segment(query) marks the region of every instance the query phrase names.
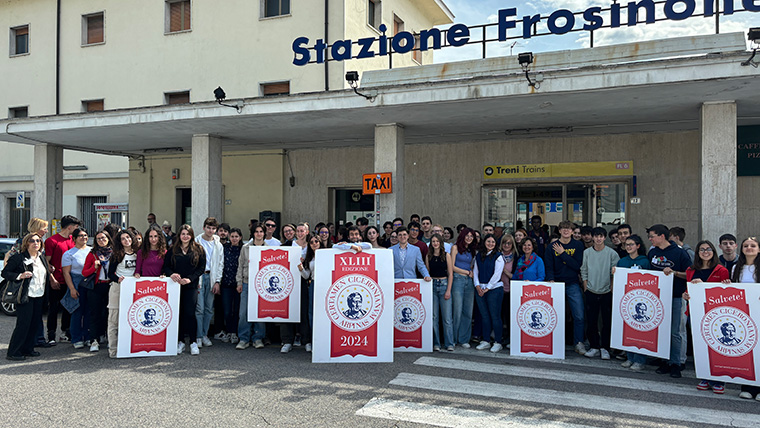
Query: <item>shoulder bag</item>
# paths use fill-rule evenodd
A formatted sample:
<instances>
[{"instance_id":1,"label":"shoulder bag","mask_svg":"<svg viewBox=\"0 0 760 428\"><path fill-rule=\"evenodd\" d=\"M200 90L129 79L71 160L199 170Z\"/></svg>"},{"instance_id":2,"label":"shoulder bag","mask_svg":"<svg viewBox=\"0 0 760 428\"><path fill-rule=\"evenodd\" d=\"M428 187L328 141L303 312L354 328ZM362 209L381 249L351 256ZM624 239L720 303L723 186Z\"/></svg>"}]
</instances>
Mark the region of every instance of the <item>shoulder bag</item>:
<instances>
[{"instance_id":1,"label":"shoulder bag","mask_svg":"<svg viewBox=\"0 0 760 428\"><path fill-rule=\"evenodd\" d=\"M28 294L24 292L24 288L23 286L24 280L4 280L1 284L0 290L2 290L2 303L22 304L28 302Z\"/></svg>"}]
</instances>

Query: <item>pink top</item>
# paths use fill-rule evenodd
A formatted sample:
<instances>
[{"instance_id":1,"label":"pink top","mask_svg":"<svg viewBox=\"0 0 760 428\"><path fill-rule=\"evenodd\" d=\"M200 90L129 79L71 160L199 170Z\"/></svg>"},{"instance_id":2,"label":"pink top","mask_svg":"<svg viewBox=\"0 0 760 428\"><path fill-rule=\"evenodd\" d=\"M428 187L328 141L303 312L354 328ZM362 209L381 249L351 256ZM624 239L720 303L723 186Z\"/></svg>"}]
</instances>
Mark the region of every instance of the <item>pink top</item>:
<instances>
[{"instance_id":1,"label":"pink top","mask_svg":"<svg viewBox=\"0 0 760 428\"><path fill-rule=\"evenodd\" d=\"M153 250L149 251L148 257L144 259L142 257L142 250L138 250L137 254L135 274L145 277L157 277L161 275L164 262L164 258L159 258L159 254L157 250Z\"/></svg>"}]
</instances>

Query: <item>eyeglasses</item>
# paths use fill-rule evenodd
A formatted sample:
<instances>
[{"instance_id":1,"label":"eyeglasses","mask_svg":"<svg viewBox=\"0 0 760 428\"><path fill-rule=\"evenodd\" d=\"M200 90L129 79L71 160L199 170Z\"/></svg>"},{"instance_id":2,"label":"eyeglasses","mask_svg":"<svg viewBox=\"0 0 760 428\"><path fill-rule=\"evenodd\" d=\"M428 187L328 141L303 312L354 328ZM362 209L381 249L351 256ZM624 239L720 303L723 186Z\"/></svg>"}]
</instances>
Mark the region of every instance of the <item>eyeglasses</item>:
<instances>
[{"instance_id":1,"label":"eyeglasses","mask_svg":"<svg viewBox=\"0 0 760 428\"><path fill-rule=\"evenodd\" d=\"M320 231L319 234L322 235L328 235L329 233L329 231Z\"/></svg>"},{"instance_id":2,"label":"eyeglasses","mask_svg":"<svg viewBox=\"0 0 760 428\"><path fill-rule=\"evenodd\" d=\"M82 234L77 235L77 238L88 238L88 235L84 233L80 233Z\"/></svg>"},{"instance_id":3,"label":"eyeglasses","mask_svg":"<svg viewBox=\"0 0 760 428\"><path fill-rule=\"evenodd\" d=\"M108 239L107 237L103 236L97 238L97 241L107 241ZM150 236L152 237L156 237L157 239L157 236Z\"/></svg>"},{"instance_id":4,"label":"eyeglasses","mask_svg":"<svg viewBox=\"0 0 760 428\"><path fill-rule=\"evenodd\" d=\"M710 253L714 251L710 248L700 248L699 251L701 253Z\"/></svg>"}]
</instances>

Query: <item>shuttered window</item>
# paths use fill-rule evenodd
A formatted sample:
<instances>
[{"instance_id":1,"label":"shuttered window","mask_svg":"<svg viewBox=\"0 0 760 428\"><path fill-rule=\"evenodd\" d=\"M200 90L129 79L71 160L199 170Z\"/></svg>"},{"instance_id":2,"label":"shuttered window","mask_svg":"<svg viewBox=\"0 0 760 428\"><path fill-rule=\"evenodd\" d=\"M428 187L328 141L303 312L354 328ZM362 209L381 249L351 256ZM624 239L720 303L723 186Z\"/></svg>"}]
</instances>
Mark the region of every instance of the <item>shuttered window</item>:
<instances>
[{"instance_id":1,"label":"shuttered window","mask_svg":"<svg viewBox=\"0 0 760 428\"><path fill-rule=\"evenodd\" d=\"M290 92L289 82L277 82L275 83L261 84L261 91L263 96L271 96L278 95L289 94Z\"/></svg>"},{"instance_id":2,"label":"shuttered window","mask_svg":"<svg viewBox=\"0 0 760 428\"><path fill-rule=\"evenodd\" d=\"M89 112L104 111L104 101L105 100L102 99L98 100L94 100L84 101L82 102L83 106L83 110L86 112Z\"/></svg>"},{"instance_id":3,"label":"shuttered window","mask_svg":"<svg viewBox=\"0 0 760 428\"><path fill-rule=\"evenodd\" d=\"M84 45L98 44L104 42L104 14L102 13L95 14L84 16L84 26L83 31Z\"/></svg>"},{"instance_id":4,"label":"shuttered window","mask_svg":"<svg viewBox=\"0 0 760 428\"><path fill-rule=\"evenodd\" d=\"M169 24L168 32L177 32L191 30L191 2L188 0L180 1L168 2Z\"/></svg>"},{"instance_id":5,"label":"shuttered window","mask_svg":"<svg viewBox=\"0 0 760 428\"><path fill-rule=\"evenodd\" d=\"M11 29L11 56L16 55L21 55L29 53L29 26L22 26Z\"/></svg>"},{"instance_id":6,"label":"shuttered window","mask_svg":"<svg viewBox=\"0 0 760 428\"><path fill-rule=\"evenodd\" d=\"M170 105L181 104L185 104L190 103L189 91L184 91L186 92L165 93L166 104Z\"/></svg>"}]
</instances>

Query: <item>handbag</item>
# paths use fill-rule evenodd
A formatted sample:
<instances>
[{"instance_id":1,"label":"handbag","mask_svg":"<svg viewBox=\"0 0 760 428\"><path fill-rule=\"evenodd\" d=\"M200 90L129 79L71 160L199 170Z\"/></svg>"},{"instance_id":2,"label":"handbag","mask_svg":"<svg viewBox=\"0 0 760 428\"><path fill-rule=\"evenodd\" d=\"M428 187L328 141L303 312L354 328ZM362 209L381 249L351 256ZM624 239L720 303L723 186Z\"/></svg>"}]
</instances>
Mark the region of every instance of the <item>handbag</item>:
<instances>
[{"instance_id":1,"label":"handbag","mask_svg":"<svg viewBox=\"0 0 760 428\"><path fill-rule=\"evenodd\" d=\"M28 302L28 294L23 292L24 287L23 286L24 280L4 280L1 285L0 289L2 290L2 303L15 304L22 304Z\"/></svg>"},{"instance_id":2,"label":"handbag","mask_svg":"<svg viewBox=\"0 0 760 428\"><path fill-rule=\"evenodd\" d=\"M96 281L96 277L97 273L94 274L88 277L86 277L80 282L79 286L84 288L87 289L92 290L94 287Z\"/></svg>"}]
</instances>

